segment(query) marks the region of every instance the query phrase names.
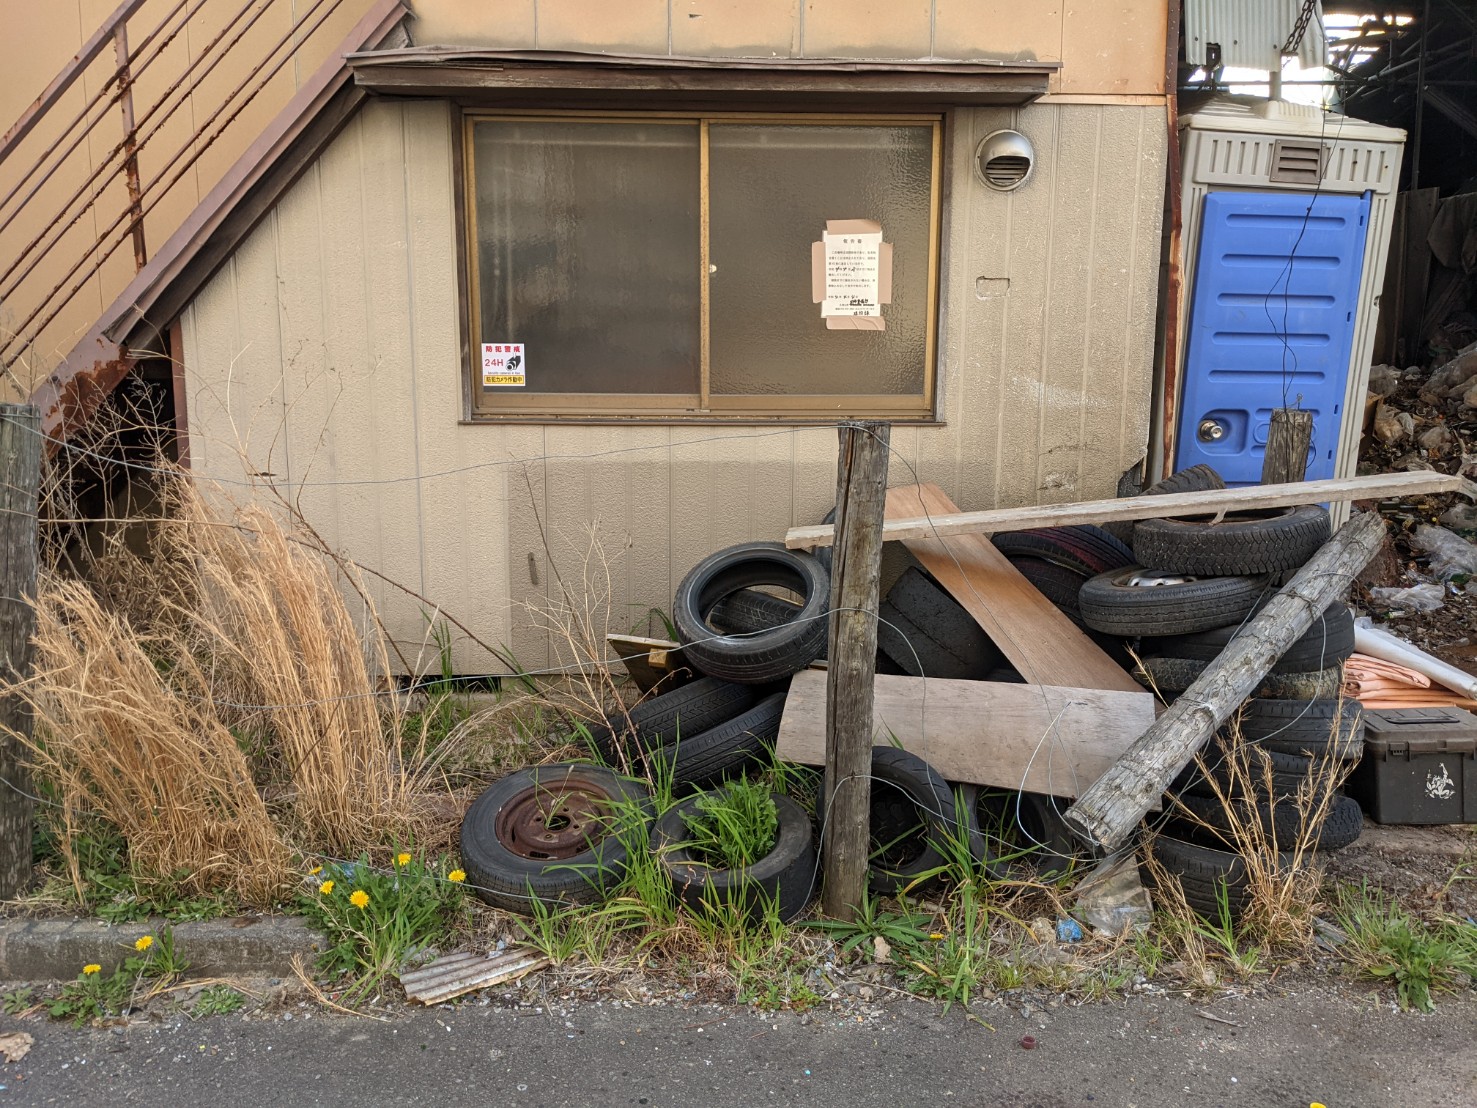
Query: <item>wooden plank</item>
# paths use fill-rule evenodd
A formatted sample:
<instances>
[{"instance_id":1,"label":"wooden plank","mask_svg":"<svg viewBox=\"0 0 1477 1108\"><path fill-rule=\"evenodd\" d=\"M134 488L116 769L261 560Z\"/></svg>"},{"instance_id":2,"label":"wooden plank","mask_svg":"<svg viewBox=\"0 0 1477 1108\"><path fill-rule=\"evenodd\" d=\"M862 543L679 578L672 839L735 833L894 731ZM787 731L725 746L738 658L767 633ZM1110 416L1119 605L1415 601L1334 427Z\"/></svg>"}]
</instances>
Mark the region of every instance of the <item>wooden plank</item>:
<instances>
[{"instance_id":1,"label":"wooden plank","mask_svg":"<svg viewBox=\"0 0 1477 1108\"><path fill-rule=\"evenodd\" d=\"M642 693L647 694L661 684L663 692L670 691L692 679L693 673L687 665L681 645L674 641L617 634L607 634L607 643L620 657L629 675Z\"/></svg>"},{"instance_id":2,"label":"wooden plank","mask_svg":"<svg viewBox=\"0 0 1477 1108\"><path fill-rule=\"evenodd\" d=\"M1155 700L1150 693L879 675L874 684L875 744L896 742L929 762L946 780L1070 797L1088 787L1154 722ZM818 766L825 761L826 675L809 669L792 678L776 748L779 758Z\"/></svg>"},{"instance_id":3,"label":"wooden plank","mask_svg":"<svg viewBox=\"0 0 1477 1108\"><path fill-rule=\"evenodd\" d=\"M958 534L939 538L914 536L903 540L906 547L941 585L969 612L1027 681L1035 684L1104 689L1131 692L1141 689L1130 676L1036 589L983 535ZM888 489L887 516L894 519L923 511L936 518L958 512L956 507L936 485L926 484Z\"/></svg>"},{"instance_id":4,"label":"wooden plank","mask_svg":"<svg viewBox=\"0 0 1477 1108\"><path fill-rule=\"evenodd\" d=\"M1311 411L1287 408L1279 408L1272 411L1268 436L1263 461L1261 480L1263 484L1275 484L1301 482L1305 479L1313 431L1313 415Z\"/></svg>"},{"instance_id":5,"label":"wooden plank","mask_svg":"<svg viewBox=\"0 0 1477 1108\"><path fill-rule=\"evenodd\" d=\"M1251 693L1291 644L1310 628L1314 617L1343 595L1385 538L1385 524L1378 512L1355 514L1295 575L1275 597L1247 622L1228 646L1106 773L1091 785L1063 817L1088 842L1110 852L1123 843L1174 778Z\"/></svg>"},{"instance_id":6,"label":"wooden plank","mask_svg":"<svg viewBox=\"0 0 1477 1108\"><path fill-rule=\"evenodd\" d=\"M1477 500L1477 483L1456 475L1419 471L1184 493L1039 506L1027 506L970 512L929 513L906 518L890 513L884 528L884 540L893 541L954 535L985 534L1041 527L1077 525L1173 516L1209 515L1215 512L1455 492ZM792 528L786 533L785 544L791 549L827 546L834 544L834 525L822 524Z\"/></svg>"}]
</instances>

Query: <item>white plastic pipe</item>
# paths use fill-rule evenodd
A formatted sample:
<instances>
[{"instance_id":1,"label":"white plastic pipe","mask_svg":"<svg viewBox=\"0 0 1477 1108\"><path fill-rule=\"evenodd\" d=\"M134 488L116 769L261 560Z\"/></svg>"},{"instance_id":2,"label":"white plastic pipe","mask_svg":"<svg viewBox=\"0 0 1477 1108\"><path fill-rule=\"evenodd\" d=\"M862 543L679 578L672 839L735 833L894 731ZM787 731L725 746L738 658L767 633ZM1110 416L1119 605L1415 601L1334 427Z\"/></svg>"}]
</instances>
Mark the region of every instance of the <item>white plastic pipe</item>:
<instances>
[{"instance_id":1,"label":"white plastic pipe","mask_svg":"<svg viewBox=\"0 0 1477 1108\"><path fill-rule=\"evenodd\" d=\"M1358 652L1398 664L1419 672L1445 687L1477 699L1477 678L1436 658L1424 651L1386 631L1369 625L1364 617L1355 622L1355 645Z\"/></svg>"}]
</instances>

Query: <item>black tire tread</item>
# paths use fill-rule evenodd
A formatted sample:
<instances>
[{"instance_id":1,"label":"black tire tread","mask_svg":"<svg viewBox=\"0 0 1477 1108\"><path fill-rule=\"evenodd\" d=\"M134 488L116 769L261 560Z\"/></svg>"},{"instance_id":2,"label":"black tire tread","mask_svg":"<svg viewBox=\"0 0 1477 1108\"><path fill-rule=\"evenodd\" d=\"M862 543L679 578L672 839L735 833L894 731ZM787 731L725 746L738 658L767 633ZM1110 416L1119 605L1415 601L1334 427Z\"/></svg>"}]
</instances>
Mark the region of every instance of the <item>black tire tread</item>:
<instances>
[{"instance_id":1,"label":"black tire tread","mask_svg":"<svg viewBox=\"0 0 1477 1108\"><path fill-rule=\"evenodd\" d=\"M720 780L764 759L771 753L778 734L786 697L786 693L775 693L759 702L742 714L690 738L667 744L649 756L648 761L659 761L671 769L673 790L679 793Z\"/></svg>"},{"instance_id":2,"label":"black tire tread","mask_svg":"<svg viewBox=\"0 0 1477 1108\"><path fill-rule=\"evenodd\" d=\"M1115 584L1142 567L1127 567L1097 575L1086 582L1079 593L1079 605L1083 621L1093 629L1125 637L1179 635L1239 623L1269 588L1269 578L1257 576L1224 576L1159 587L1132 587Z\"/></svg>"},{"instance_id":3,"label":"black tire tread","mask_svg":"<svg viewBox=\"0 0 1477 1108\"><path fill-rule=\"evenodd\" d=\"M980 680L1005 660L1003 654L968 612L941 587L916 567L909 567L898 579L879 608L878 639L879 650L911 676Z\"/></svg>"},{"instance_id":4,"label":"black tire tread","mask_svg":"<svg viewBox=\"0 0 1477 1108\"><path fill-rule=\"evenodd\" d=\"M1185 795L1178 800L1188 814L1177 813L1166 823L1165 830L1177 837L1219 849L1234 851L1236 847L1231 818L1222 802L1214 798ZM1317 825L1308 829L1308 848L1326 852L1336 851L1356 841L1362 831L1363 815L1358 803L1342 795L1330 798L1322 819ZM1243 821L1255 817L1278 851L1289 852L1295 850L1303 830L1301 813L1290 798L1274 803L1261 800L1252 804L1238 800L1231 801L1238 809L1237 818Z\"/></svg>"},{"instance_id":5,"label":"black tire tread","mask_svg":"<svg viewBox=\"0 0 1477 1108\"><path fill-rule=\"evenodd\" d=\"M1302 565L1330 536L1328 511L1315 505L1272 510L1276 513L1229 513L1219 522L1174 518L1139 519L1134 528L1132 546L1136 559L1142 564L1175 573L1237 575L1281 572Z\"/></svg>"},{"instance_id":6,"label":"black tire tread","mask_svg":"<svg viewBox=\"0 0 1477 1108\"><path fill-rule=\"evenodd\" d=\"M1220 882L1225 882L1227 905L1234 920L1254 902L1254 895L1248 887L1245 862L1239 855L1162 835L1155 836L1147 848L1164 869L1179 879L1187 903L1191 908L1210 919L1216 919L1219 913L1217 887ZM1146 885L1154 887L1153 869L1141 861L1140 871ZM1294 861L1291 856L1282 853L1278 858L1281 865L1290 869Z\"/></svg>"}]
</instances>

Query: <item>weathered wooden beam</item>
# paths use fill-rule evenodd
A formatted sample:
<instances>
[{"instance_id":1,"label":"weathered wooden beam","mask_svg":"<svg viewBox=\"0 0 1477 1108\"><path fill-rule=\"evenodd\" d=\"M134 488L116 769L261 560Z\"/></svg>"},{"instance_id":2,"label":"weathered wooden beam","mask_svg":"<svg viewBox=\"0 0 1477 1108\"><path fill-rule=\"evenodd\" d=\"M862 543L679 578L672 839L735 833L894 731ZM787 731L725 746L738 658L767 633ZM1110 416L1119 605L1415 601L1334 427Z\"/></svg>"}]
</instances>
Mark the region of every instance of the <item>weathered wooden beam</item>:
<instances>
[{"instance_id":1,"label":"weathered wooden beam","mask_svg":"<svg viewBox=\"0 0 1477 1108\"><path fill-rule=\"evenodd\" d=\"M1379 548L1386 531L1379 513L1367 512L1352 517L1295 575L1291 581L1257 614L1175 702L1065 813L1065 820L1088 841L1106 850L1114 849L1126 839L1180 771L1251 692L1293 642L1309 629L1314 619L1341 596Z\"/></svg>"},{"instance_id":2,"label":"weathered wooden beam","mask_svg":"<svg viewBox=\"0 0 1477 1108\"><path fill-rule=\"evenodd\" d=\"M827 790L823 799L823 913L834 919L852 920L865 899L870 837L870 786L876 645L882 541L881 534L886 492L890 427L884 422L866 422L841 425L837 488L837 528L841 538L832 561L832 588L828 651L825 765Z\"/></svg>"},{"instance_id":3,"label":"weathered wooden beam","mask_svg":"<svg viewBox=\"0 0 1477 1108\"><path fill-rule=\"evenodd\" d=\"M29 883L32 865L32 805L26 744L31 735L32 719L28 705L16 694L6 694L3 689L29 677L35 616L32 604L36 588L38 552L37 515L41 452L40 414L34 405L0 404L0 901L18 896Z\"/></svg>"},{"instance_id":4,"label":"weathered wooden beam","mask_svg":"<svg viewBox=\"0 0 1477 1108\"><path fill-rule=\"evenodd\" d=\"M1260 482L1267 485L1301 482L1305 480L1313 429L1313 412L1301 409L1279 408L1272 411Z\"/></svg>"},{"instance_id":5,"label":"weathered wooden beam","mask_svg":"<svg viewBox=\"0 0 1477 1108\"><path fill-rule=\"evenodd\" d=\"M882 531L885 542L963 534L985 534L1033 528L1191 515L1203 515L1249 509L1452 492L1477 500L1477 484L1460 476L1420 471L1196 492L1052 505L1030 506L886 520ZM823 524L789 529L784 542L791 549L827 546L834 544L834 526Z\"/></svg>"}]
</instances>

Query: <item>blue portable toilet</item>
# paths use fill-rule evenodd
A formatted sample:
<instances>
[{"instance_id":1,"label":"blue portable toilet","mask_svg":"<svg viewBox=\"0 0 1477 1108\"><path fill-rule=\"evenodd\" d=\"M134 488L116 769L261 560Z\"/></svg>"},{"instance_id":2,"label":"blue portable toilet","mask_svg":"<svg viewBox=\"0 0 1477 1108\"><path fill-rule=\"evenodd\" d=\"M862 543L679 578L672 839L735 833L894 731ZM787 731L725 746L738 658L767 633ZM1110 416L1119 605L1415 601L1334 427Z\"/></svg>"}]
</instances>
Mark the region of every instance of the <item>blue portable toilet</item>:
<instances>
[{"instance_id":1,"label":"blue portable toilet","mask_svg":"<svg viewBox=\"0 0 1477 1108\"><path fill-rule=\"evenodd\" d=\"M1244 96L1215 95L1180 116L1183 297L1176 373L1157 406L1159 462L1169 448L1175 470L1201 462L1211 464L1232 486L1259 482L1272 410L1297 406L1314 412L1313 444L1307 473L1310 479L1354 474L1405 132L1302 105Z\"/></svg>"}]
</instances>

